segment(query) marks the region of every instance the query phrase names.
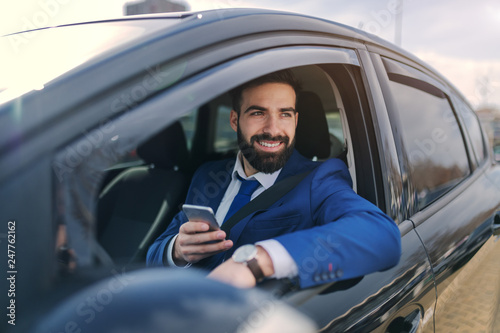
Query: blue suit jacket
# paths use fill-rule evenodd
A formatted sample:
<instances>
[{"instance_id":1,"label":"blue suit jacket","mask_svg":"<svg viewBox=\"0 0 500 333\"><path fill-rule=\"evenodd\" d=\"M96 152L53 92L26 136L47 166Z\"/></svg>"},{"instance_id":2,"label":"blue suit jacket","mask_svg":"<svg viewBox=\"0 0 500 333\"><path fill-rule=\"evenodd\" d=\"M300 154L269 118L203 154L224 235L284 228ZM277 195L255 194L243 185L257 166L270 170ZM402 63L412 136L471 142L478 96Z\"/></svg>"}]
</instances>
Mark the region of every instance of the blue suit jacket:
<instances>
[{"instance_id":1,"label":"blue suit jacket","mask_svg":"<svg viewBox=\"0 0 500 333\"><path fill-rule=\"evenodd\" d=\"M356 194L352 189L352 182L346 166L341 160L331 159L321 163L310 161L295 151L292 155L278 177L277 181L292 175L312 170L297 186L267 209L255 211L231 228L230 237L234 244L230 250L199 261L195 266L206 269L212 269L231 256L235 249L243 245L272 238L277 240L285 247L297 264L299 271L299 283L302 288L337 280L358 277L394 266L399 260L401 250L399 229L395 223L374 205ZM186 203L209 206L216 211L229 184L234 164L233 159L206 163L199 168L194 176L186 198ZM148 265L163 265L163 254L171 238L178 233L180 225L188 220L182 210L176 216L166 230L149 249L147 259Z\"/></svg>"}]
</instances>

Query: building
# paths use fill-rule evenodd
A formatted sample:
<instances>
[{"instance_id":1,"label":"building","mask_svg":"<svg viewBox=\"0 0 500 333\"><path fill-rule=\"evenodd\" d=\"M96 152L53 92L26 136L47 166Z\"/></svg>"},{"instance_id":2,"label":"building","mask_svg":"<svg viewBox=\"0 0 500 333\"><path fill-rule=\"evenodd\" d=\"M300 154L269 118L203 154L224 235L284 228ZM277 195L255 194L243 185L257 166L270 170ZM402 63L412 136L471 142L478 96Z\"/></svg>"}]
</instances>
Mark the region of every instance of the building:
<instances>
[{"instance_id":1,"label":"building","mask_svg":"<svg viewBox=\"0 0 500 333\"><path fill-rule=\"evenodd\" d=\"M165 0L143 0L145 1L126 3L124 7L124 15L136 15L154 13L174 12L185 11L189 10L189 6L180 2L177 2Z\"/></svg>"}]
</instances>

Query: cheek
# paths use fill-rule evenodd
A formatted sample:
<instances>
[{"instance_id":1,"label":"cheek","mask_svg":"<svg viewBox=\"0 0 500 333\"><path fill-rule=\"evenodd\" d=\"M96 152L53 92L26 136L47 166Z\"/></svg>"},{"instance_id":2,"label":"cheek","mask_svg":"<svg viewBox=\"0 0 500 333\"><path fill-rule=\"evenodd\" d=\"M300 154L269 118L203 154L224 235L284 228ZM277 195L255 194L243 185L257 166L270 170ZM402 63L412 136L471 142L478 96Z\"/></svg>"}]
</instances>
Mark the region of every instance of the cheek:
<instances>
[{"instance_id":1,"label":"cheek","mask_svg":"<svg viewBox=\"0 0 500 333\"><path fill-rule=\"evenodd\" d=\"M290 139L291 142L295 136L296 132L296 126L294 124L290 124L290 125L286 127L285 132L286 134Z\"/></svg>"},{"instance_id":2,"label":"cheek","mask_svg":"<svg viewBox=\"0 0 500 333\"><path fill-rule=\"evenodd\" d=\"M240 130L244 137L250 138L252 136L256 134L258 134L262 132L262 127L258 124L254 122L250 121L245 121L244 123L240 122Z\"/></svg>"}]
</instances>

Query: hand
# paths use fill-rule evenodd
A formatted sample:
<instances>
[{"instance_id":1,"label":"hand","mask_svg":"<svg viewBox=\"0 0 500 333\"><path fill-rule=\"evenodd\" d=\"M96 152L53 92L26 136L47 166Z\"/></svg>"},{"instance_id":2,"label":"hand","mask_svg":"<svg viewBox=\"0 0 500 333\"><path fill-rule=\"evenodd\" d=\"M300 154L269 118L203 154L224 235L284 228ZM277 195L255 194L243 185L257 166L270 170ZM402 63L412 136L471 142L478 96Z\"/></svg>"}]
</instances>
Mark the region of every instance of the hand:
<instances>
[{"instance_id":1,"label":"hand","mask_svg":"<svg viewBox=\"0 0 500 333\"><path fill-rule=\"evenodd\" d=\"M217 266L207 277L241 288L250 288L256 286L256 280L253 274L247 266L241 263L237 263L232 259L230 259ZM260 266L265 277L273 276L274 272L274 267L270 256L261 246L257 246L257 259L259 266Z\"/></svg>"},{"instance_id":2,"label":"hand","mask_svg":"<svg viewBox=\"0 0 500 333\"><path fill-rule=\"evenodd\" d=\"M222 282L232 285L239 288L250 288L256 286L256 280L254 276L250 270L247 266L241 263L235 263L232 258L224 262L215 268L207 277Z\"/></svg>"},{"instance_id":3,"label":"hand","mask_svg":"<svg viewBox=\"0 0 500 333\"><path fill-rule=\"evenodd\" d=\"M213 231L209 231L209 225L204 222L194 222L188 221L181 226L177 237L174 244L173 258L176 265L180 266L184 266L188 263L195 263L205 258L220 252L226 251L233 246L233 242L230 240L224 240L226 236L225 232L221 230ZM217 243L208 243L213 241Z\"/></svg>"}]
</instances>

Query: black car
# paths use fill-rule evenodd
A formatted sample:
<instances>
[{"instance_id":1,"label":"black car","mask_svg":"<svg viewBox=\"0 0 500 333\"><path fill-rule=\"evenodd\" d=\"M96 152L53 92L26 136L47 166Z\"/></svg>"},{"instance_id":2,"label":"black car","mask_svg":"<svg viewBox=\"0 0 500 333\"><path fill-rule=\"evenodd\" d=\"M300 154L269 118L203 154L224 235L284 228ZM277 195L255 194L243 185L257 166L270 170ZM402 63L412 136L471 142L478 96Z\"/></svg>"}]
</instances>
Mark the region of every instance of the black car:
<instances>
[{"instance_id":1,"label":"black car","mask_svg":"<svg viewBox=\"0 0 500 333\"><path fill-rule=\"evenodd\" d=\"M325 20L289 13L250 9L226 10L143 16L61 26L1 37L3 79L0 83L0 238L3 253L2 326L11 331L56 332L82 332L231 331L254 315L254 324L247 331L260 329L255 307L260 309L261 318L277 318L287 303L310 318L321 332L422 332L447 331L445 318L458 311L457 296L464 282L473 278L484 257L497 247L494 237L500 225L500 167L496 164L474 111L457 90L441 76L412 55L370 34ZM236 137L229 125L230 100L227 91L253 78L285 68L291 69L304 85L297 107L310 119L301 119L297 135L297 150L310 159L343 158L349 167L356 192L382 209L400 226L403 253L397 267L349 280L298 291L288 280L269 280L254 290L240 291L200 277L197 272L144 268L145 254L150 244L164 230L183 201L193 171L203 162L235 155L237 150ZM305 333L311 324L288 308L286 318L301 319ZM219 328L212 318L231 321L235 325Z\"/></svg>"}]
</instances>

